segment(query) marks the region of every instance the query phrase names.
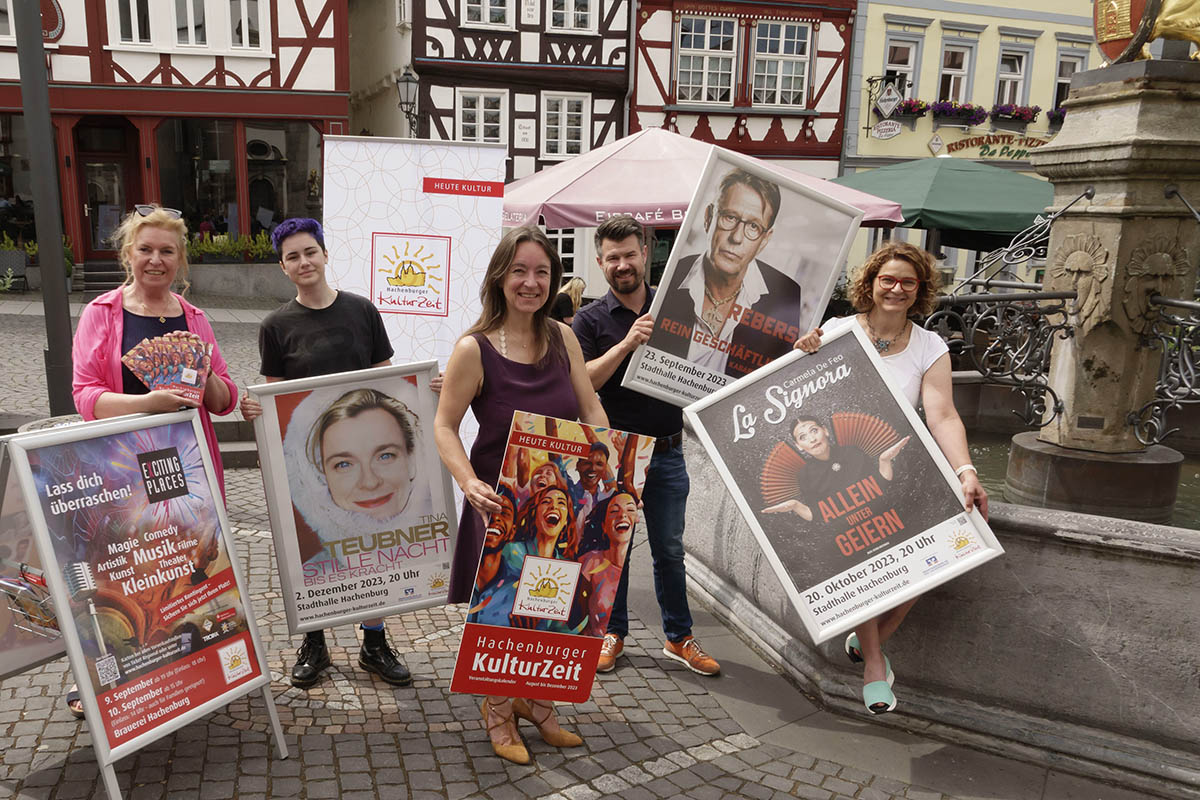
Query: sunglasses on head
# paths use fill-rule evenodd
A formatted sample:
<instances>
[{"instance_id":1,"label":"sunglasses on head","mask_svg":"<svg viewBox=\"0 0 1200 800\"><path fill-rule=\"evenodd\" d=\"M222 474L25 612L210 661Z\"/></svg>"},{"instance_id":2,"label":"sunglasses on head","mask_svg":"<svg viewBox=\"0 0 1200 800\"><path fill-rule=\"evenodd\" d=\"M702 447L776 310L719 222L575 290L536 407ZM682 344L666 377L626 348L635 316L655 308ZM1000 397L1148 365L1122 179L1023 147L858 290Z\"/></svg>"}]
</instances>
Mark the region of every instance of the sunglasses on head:
<instances>
[{"instance_id":1,"label":"sunglasses on head","mask_svg":"<svg viewBox=\"0 0 1200 800\"><path fill-rule=\"evenodd\" d=\"M134 208L137 213L142 217L146 217L158 210L165 212L171 219L181 219L182 215L181 211L171 208L158 206L150 204L137 204Z\"/></svg>"}]
</instances>

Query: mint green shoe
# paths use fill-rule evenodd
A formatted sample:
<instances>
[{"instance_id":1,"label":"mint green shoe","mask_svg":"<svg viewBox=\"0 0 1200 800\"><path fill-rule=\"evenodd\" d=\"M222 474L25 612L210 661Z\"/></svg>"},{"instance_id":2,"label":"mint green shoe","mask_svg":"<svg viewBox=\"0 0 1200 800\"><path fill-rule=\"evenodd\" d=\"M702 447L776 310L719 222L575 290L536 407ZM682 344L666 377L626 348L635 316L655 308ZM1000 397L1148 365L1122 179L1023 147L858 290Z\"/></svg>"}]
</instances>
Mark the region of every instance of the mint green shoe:
<instances>
[{"instance_id":1,"label":"mint green shoe","mask_svg":"<svg viewBox=\"0 0 1200 800\"><path fill-rule=\"evenodd\" d=\"M864 663L856 634L853 632L846 637L844 644L844 650L852 663ZM889 686L894 686L895 676L888 658L884 655L886 671L886 680Z\"/></svg>"},{"instance_id":2,"label":"mint green shoe","mask_svg":"<svg viewBox=\"0 0 1200 800\"><path fill-rule=\"evenodd\" d=\"M898 702L887 681L874 681L863 686L862 694L865 707L873 714L883 714L894 710L897 706Z\"/></svg>"}]
</instances>

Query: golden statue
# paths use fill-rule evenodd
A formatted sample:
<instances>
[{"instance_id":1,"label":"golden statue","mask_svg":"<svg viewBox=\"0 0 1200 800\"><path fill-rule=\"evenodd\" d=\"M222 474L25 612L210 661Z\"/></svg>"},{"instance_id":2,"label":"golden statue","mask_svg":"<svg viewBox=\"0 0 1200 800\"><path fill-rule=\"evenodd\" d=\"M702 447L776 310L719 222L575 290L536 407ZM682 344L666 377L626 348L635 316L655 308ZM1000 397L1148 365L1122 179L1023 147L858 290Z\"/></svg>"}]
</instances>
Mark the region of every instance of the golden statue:
<instances>
[{"instance_id":1,"label":"golden statue","mask_svg":"<svg viewBox=\"0 0 1200 800\"><path fill-rule=\"evenodd\" d=\"M1194 42L1200 46L1200 0L1147 0L1144 12L1137 29L1133 29L1131 18L1131 0L1098 0L1096 32L1098 44L1115 40L1130 39L1130 43L1114 63L1151 58L1148 43L1159 38ZM1190 54L1193 60L1200 60L1200 52Z\"/></svg>"}]
</instances>

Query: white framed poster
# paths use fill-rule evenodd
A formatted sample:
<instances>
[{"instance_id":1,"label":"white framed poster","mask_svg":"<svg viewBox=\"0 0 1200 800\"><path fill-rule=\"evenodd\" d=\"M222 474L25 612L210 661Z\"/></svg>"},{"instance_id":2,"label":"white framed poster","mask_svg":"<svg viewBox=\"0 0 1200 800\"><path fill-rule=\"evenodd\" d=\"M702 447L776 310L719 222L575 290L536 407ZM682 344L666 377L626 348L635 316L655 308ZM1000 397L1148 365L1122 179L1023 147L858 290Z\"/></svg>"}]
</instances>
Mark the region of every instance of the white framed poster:
<instances>
[{"instance_id":1,"label":"white framed poster","mask_svg":"<svg viewBox=\"0 0 1200 800\"><path fill-rule=\"evenodd\" d=\"M65 655L65 647L23 495L9 461L7 437L0 437L0 512L0 680L23 672Z\"/></svg>"},{"instance_id":2,"label":"white framed poster","mask_svg":"<svg viewBox=\"0 0 1200 800\"><path fill-rule=\"evenodd\" d=\"M821 643L1004 553L978 509L965 512L959 479L914 409L886 377L886 368L858 325L849 325L825 337L815 355L797 351L683 409L686 417L708 453L814 642Z\"/></svg>"},{"instance_id":3,"label":"white framed poster","mask_svg":"<svg viewBox=\"0 0 1200 800\"><path fill-rule=\"evenodd\" d=\"M819 321L862 219L864 212L734 152L714 148L701 176L651 306L655 326L648 341L635 350L621 385L683 407L788 353L795 340Z\"/></svg>"},{"instance_id":4,"label":"white framed poster","mask_svg":"<svg viewBox=\"0 0 1200 800\"><path fill-rule=\"evenodd\" d=\"M437 362L429 361L250 386L249 390L264 407L254 424L289 628L293 633L375 618L445 603L457 525L451 480L440 460L433 439L433 419L437 404L429 382L437 373Z\"/></svg>"},{"instance_id":5,"label":"white framed poster","mask_svg":"<svg viewBox=\"0 0 1200 800\"><path fill-rule=\"evenodd\" d=\"M280 755L287 755L269 686L270 673L198 414L191 410L167 414L133 415L15 436L8 442L13 466L27 507L49 589L110 797L120 796L111 763L256 689L262 689Z\"/></svg>"}]
</instances>

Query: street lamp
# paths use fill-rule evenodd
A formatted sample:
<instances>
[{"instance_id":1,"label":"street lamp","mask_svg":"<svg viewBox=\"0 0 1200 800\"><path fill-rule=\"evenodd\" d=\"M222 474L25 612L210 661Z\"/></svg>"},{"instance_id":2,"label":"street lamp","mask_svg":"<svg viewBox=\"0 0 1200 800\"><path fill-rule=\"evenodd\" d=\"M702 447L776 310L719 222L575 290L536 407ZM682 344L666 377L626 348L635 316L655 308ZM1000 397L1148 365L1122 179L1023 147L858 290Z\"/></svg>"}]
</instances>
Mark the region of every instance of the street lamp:
<instances>
[{"instance_id":1,"label":"street lamp","mask_svg":"<svg viewBox=\"0 0 1200 800\"><path fill-rule=\"evenodd\" d=\"M416 138L417 114L416 110L419 79L411 71L410 66L406 66L403 73L395 79L399 101L398 106L407 119L410 138Z\"/></svg>"}]
</instances>

